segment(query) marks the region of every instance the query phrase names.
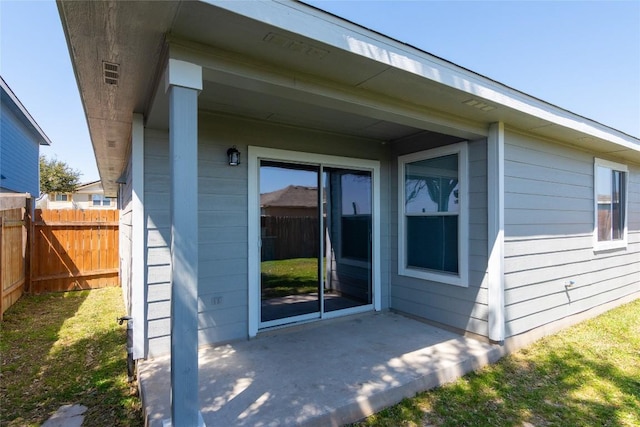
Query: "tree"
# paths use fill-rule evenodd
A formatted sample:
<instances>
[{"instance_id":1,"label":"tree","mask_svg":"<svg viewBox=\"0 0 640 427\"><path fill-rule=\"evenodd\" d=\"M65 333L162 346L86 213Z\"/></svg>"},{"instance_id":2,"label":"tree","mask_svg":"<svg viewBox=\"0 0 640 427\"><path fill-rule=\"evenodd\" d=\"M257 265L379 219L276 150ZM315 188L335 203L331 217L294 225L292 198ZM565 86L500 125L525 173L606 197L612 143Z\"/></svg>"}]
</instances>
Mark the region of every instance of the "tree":
<instances>
[{"instance_id":1,"label":"tree","mask_svg":"<svg viewBox=\"0 0 640 427\"><path fill-rule=\"evenodd\" d=\"M42 154L39 159L40 171L40 194L57 193L71 193L76 190L81 172L72 168L64 162L56 159L48 159Z\"/></svg>"},{"instance_id":2,"label":"tree","mask_svg":"<svg viewBox=\"0 0 640 427\"><path fill-rule=\"evenodd\" d=\"M455 198L454 203L458 204L458 190L456 190L458 183L458 178L419 176L411 178L407 177L405 184L406 204L416 198L426 188L428 196L438 207L437 212L449 212L449 198L453 192Z\"/></svg>"}]
</instances>

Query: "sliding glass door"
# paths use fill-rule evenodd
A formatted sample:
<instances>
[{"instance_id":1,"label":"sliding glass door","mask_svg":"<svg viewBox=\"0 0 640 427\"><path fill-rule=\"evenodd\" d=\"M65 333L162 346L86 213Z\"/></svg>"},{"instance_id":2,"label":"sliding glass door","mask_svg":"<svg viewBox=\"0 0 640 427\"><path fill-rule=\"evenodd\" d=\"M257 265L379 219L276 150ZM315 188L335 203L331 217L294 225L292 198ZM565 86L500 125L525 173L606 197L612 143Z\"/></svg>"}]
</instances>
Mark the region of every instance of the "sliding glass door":
<instances>
[{"instance_id":1,"label":"sliding glass door","mask_svg":"<svg viewBox=\"0 0 640 427\"><path fill-rule=\"evenodd\" d=\"M261 159L259 165L260 229L260 327L267 327L342 314L348 311L373 304L372 245L372 171L332 167L321 164L307 164Z\"/></svg>"}]
</instances>

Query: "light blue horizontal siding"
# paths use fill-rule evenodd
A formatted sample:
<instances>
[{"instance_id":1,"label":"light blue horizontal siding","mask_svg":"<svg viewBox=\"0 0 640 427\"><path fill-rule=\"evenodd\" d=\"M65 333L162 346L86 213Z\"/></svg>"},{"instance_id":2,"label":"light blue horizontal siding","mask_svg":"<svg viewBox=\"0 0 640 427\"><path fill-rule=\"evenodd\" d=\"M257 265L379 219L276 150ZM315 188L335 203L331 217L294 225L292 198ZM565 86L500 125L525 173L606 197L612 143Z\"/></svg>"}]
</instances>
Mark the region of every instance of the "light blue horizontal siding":
<instances>
[{"instance_id":1,"label":"light blue horizontal siding","mask_svg":"<svg viewBox=\"0 0 640 427\"><path fill-rule=\"evenodd\" d=\"M390 227L391 237L390 257L391 305L393 309L469 332L485 336L488 334L488 299L486 283L487 256L487 145L485 140L470 142L468 154L469 160L469 279L468 288L434 282L398 275L398 197L397 156L429 149L443 144L456 142L454 138L427 134L394 144L391 178L391 202L392 210Z\"/></svg>"},{"instance_id":2,"label":"light blue horizontal siding","mask_svg":"<svg viewBox=\"0 0 640 427\"><path fill-rule=\"evenodd\" d=\"M376 142L269 124L201 113L199 118L198 177L199 267L198 271L199 345L206 345L246 338L248 331L248 251L247 232L248 220L246 159L239 167L228 167L226 149L235 144L245 157L248 144L298 151L376 159L386 164L388 147ZM148 128L145 132L145 209L147 230L146 241L148 340L150 357L166 353L170 350L170 261L170 240L169 189L170 183L168 134ZM384 306L388 308L388 268L384 263L382 269ZM382 175L382 206L388 206L388 175ZM382 232L383 260L387 257L388 231L385 225ZM382 224L388 223L388 209L382 212Z\"/></svg>"},{"instance_id":3,"label":"light blue horizontal siding","mask_svg":"<svg viewBox=\"0 0 640 427\"><path fill-rule=\"evenodd\" d=\"M640 291L640 169L630 165L628 207L629 244L626 249L604 252L594 252L593 241L594 214L593 183L593 166L595 154L539 140L525 134L507 130L505 149L505 309L507 336L513 336ZM564 286L572 281L572 288Z\"/></svg>"},{"instance_id":4,"label":"light blue horizontal siding","mask_svg":"<svg viewBox=\"0 0 640 427\"><path fill-rule=\"evenodd\" d=\"M144 135L144 196L146 232L145 275L147 284L146 295L146 304L148 351L148 356L152 357L166 353L170 350L171 306L170 302L171 294L170 281L171 277L170 256L171 234L170 211L170 201L169 142L167 133L146 128Z\"/></svg>"}]
</instances>

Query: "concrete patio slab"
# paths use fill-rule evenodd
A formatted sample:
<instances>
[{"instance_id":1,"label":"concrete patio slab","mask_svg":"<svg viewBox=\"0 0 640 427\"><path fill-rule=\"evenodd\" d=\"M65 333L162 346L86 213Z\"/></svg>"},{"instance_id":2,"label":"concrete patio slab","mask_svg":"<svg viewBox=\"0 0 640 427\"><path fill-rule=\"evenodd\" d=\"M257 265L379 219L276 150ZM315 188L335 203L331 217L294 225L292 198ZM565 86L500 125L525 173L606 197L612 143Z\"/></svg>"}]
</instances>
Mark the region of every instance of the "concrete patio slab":
<instances>
[{"instance_id":1,"label":"concrete patio slab","mask_svg":"<svg viewBox=\"0 0 640 427\"><path fill-rule=\"evenodd\" d=\"M392 312L383 312L353 316L265 333L252 340L199 350L199 394L201 411L207 426L337 426L358 420L417 392L451 381L469 371L498 360L502 355L501 348L455 334ZM138 376L148 425L158 427L170 416L170 358L164 357L140 363Z\"/></svg>"}]
</instances>

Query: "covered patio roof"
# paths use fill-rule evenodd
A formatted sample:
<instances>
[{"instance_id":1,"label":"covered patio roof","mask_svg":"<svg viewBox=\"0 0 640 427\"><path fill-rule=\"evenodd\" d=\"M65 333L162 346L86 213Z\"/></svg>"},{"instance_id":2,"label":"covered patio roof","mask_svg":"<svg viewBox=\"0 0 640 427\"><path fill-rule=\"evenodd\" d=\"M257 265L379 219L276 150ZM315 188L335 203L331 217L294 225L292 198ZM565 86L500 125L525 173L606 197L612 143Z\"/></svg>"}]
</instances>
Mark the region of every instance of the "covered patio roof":
<instances>
[{"instance_id":1,"label":"covered patio roof","mask_svg":"<svg viewBox=\"0 0 640 427\"><path fill-rule=\"evenodd\" d=\"M285 1L261 2L209 1L196 2L125 2L57 1L88 122L99 171L107 197L117 192L116 180L127 165L133 113L143 113L148 127L167 128L167 111L161 75L168 57L190 60L203 67L204 87L197 104L201 111L229 114L332 132L338 132L383 141L392 141L423 131L433 131L465 138L486 136L489 123L501 121L512 127L567 144L640 162L640 143L638 139L525 94L439 58L302 3Z\"/></svg>"}]
</instances>

